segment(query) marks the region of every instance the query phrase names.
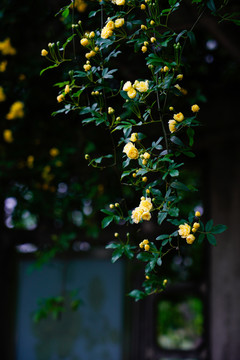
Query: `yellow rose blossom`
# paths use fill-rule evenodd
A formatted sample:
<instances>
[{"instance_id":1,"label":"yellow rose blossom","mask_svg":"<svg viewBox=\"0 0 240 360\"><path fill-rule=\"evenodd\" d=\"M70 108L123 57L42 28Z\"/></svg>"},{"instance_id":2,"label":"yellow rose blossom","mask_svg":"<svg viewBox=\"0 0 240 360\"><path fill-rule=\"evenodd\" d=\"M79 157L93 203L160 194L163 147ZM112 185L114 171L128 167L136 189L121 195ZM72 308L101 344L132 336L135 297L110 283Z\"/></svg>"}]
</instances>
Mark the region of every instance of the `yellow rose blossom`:
<instances>
[{"instance_id":1,"label":"yellow rose blossom","mask_svg":"<svg viewBox=\"0 0 240 360\"><path fill-rule=\"evenodd\" d=\"M193 228L198 229L200 228L200 224L197 222L196 221L193 225Z\"/></svg>"},{"instance_id":2,"label":"yellow rose blossom","mask_svg":"<svg viewBox=\"0 0 240 360\"><path fill-rule=\"evenodd\" d=\"M145 211L143 212L149 212L152 208L152 203L151 198L144 198L144 199L140 201L140 206L139 204L140 208L141 208Z\"/></svg>"},{"instance_id":3,"label":"yellow rose blossom","mask_svg":"<svg viewBox=\"0 0 240 360\"><path fill-rule=\"evenodd\" d=\"M195 236L193 234L189 234L186 238L186 242L189 244L192 244L195 240Z\"/></svg>"},{"instance_id":4,"label":"yellow rose blossom","mask_svg":"<svg viewBox=\"0 0 240 360\"><path fill-rule=\"evenodd\" d=\"M68 94L70 92L70 88L69 85L66 85L64 90L65 94Z\"/></svg>"},{"instance_id":5,"label":"yellow rose blossom","mask_svg":"<svg viewBox=\"0 0 240 360\"><path fill-rule=\"evenodd\" d=\"M153 43L156 42L156 38L155 37L151 37L150 41Z\"/></svg>"},{"instance_id":6,"label":"yellow rose blossom","mask_svg":"<svg viewBox=\"0 0 240 360\"><path fill-rule=\"evenodd\" d=\"M132 133L130 139L131 142L136 142L138 139L138 133Z\"/></svg>"},{"instance_id":7,"label":"yellow rose blossom","mask_svg":"<svg viewBox=\"0 0 240 360\"><path fill-rule=\"evenodd\" d=\"M191 229L190 224L189 226L186 222L183 226L183 224L179 225L179 229L178 231L179 235L183 238L187 238L187 237L190 233Z\"/></svg>"},{"instance_id":8,"label":"yellow rose blossom","mask_svg":"<svg viewBox=\"0 0 240 360\"><path fill-rule=\"evenodd\" d=\"M137 159L139 157L139 153L137 149L133 143L131 142L127 143L124 147L123 152L126 153L127 157L131 159Z\"/></svg>"},{"instance_id":9,"label":"yellow rose blossom","mask_svg":"<svg viewBox=\"0 0 240 360\"><path fill-rule=\"evenodd\" d=\"M41 57L42 56L44 57L48 55L48 51L44 49L42 49L41 53Z\"/></svg>"},{"instance_id":10,"label":"yellow rose blossom","mask_svg":"<svg viewBox=\"0 0 240 360\"><path fill-rule=\"evenodd\" d=\"M145 251L149 251L150 249L150 247L147 243L144 247Z\"/></svg>"},{"instance_id":11,"label":"yellow rose blossom","mask_svg":"<svg viewBox=\"0 0 240 360\"><path fill-rule=\"evenodd\" d=\"M123 89L123 91L129 91L132 87L132 83L129 81L128 81L124 84Z\"/></svg>"},{"instance_id":12,"label":"yellow rose blossom","mask_svg":"<svg viewBox=\"0 0 240 360\"><path fill-rule=\"evenodd\" d=\"M59 103L63 101L64 99L64 95L63 94L59 94L61 95L57 96L57 100Z\"/></svg>"},{"instance_id":13,"label":"yellow rose blossom","mask_svg":"<svg viewBox=\"0 0 240 360\"><path fill-rule=\"evenodd\" d=\"M148 81L139 81L141 82L137 82L135 86L135 90L136 89L140 92L146 92L148 89Z\"/></svg>"},{"instance_id":14,"label":"yellow rose blossom","mask_svg":"<svg viewBox=\"0 0 240 360\"><path fill-rule=\"evenodd\" d=\"M30 155L27 157L27 165L29 168L33 168L34 160L34 156Z\"/></svg>"},{"instance_id":15,"label":"yellow rose blossom","mask_svg":"<svg viewBox=\"0 0 240 360\"><path fill-rule=\"evenodd\" d=\"M150 158L150 154L147 152L146 151L143 155L144 159L148 160Z\"/></svg>"},{"instance_id":16,"label":"yellow rose blossom","mask_svg":"<svg viewBox=\"0 0 240 360\"><path fill-rule=\"evenodd\" d=\"M112 107L108 107L108 114L113 114L115 111Z\"/></svg>"},{"instance_id":17,"label":"yellow rose blossom","mask_svg":"<svg viewBox=\"0 0 240 360\"><path fill-rule=\"evenodd\" d=\"M149 244L149 240L148 239L144 239L142 243L144 244L142 245L145 245Z\"/></svg>"},{"instance_id":18,"label":"yellow rose blossom","mask_svg":"<svg viewBox=\"0 0 240 360\"><path fill-rule=\"evenodd\" d=\"M173 119L179 122L183 121L184 120L184 116L180 111L178 114L174 114L173 118L175 118Z\"/></svg>"},{"instance_id":19,"label":"yellow rose blossom","mask_svg":"<svg viewBox=\"0 0 240 360\"><path fill-rule=\"evenodd\" d=\"M0 102L4 102L6 100L6 96L4 92L3 87L0 87Z\"/></svg>"},{"instance_id":20,"label":"yellow rose blossom","mask_svg":"<svg viewBox=\"0 0 240 360\"><path fill-rule=\"evenodd\" d=\"M142 30L147 30L147 26L146 26L142 24L141 27Z\"/></svg>"},{"instance_id":21,"label":"yellow rose blossom","mask_svg":"<svg viewBox=\"0 0 240 360\"><path fill-rule=\"evenodd\" d=\"M57 157L55 156L59 155L60 152L59 149L55 148L51 148L49 151L49 154L53 157Z\"/></svg>"},{"instance_id":22,"label":"yellow rose blossom","mask_svg":"<svg viewBox=\"0 0 240 360\"><path fill-rule=\"evenodd\" d=\"M152 19L150 22L150 25L154 25L155 23Z\"/></svg>"},{"instance_id":23,"label":"yellow rose blossom","mask_svg":"<svg viewBox=\"0 0 240 360\"><path fill-rule=\"evenodd\" d=\"M137 224L138 223L142 220L142 216L143 210L139 207L135 208L132 212L131 219L132 217L133 222Z\"/></svg>"},{"instance_id":24,"label":"yellow rose blossom","mask_svg":"<svg viewBox=\"0 0 240 360\"><path fill-rule=\"evenodd\" d=\"M163 70L164 72L168 72L169 71L169 67L168 66L164 66Z\"/></svg>"},{"instance_id":25,"label":"yellow rose blossom","mask_svg":"<svg viewBox=\"0 0 240 360\"><path fill-rule=\"evenodd\" d=\"M136 97L137 93L135 89L134 88L130 88L127 92L128 97L132 99Z\"/></svg>"},{"instance_id":26,"label":"yellow rose blossom","mask_svg":"<svg viewBox=\"0 0 240 360\"><path fill-rule=\"evenodd\" d=\"M173 111L174 109L171 105L169 108L170 111Z\"/></svg>"},{"instance_id":27,"label":"yellow rose blossom","mask_svg":"<svg viewBox=\"0 0 240 360\"><path fill-rule=\"evenodd\" d=\"M14 139L13 140L12 131L8 129L5 129L3 132L3 140L4 138L5 142L10 143L12 143Z\"/></svg>"},{"instance_id":28,"label":"yellow rose blossom","mask_svg":"<svg viewBox=\"0 0 240 360\"><path fill-rule=\"evenodd\" d=\"M91 69L91 65L90 64L87 64L83 65L83 67L85 71L89 71Z\"/></svg>"},{"instance_id":29,"label":"yellow rose blossom","mask_svg":"<svg viewBox=\"0 0 240 360\"><path fill-rule=\"evenodd\" d=\"M97 47L94 47L94 51L97 52L99 51L99 47L95 46Z\"/></svg>"},{"instance_id":30,"label":"yellow rose blossom","mask_svg":"<svg viewBox=\"0 0 240 360\"><path fill-rule=\"evenodd\" d=\"M119 6L125 5L125 0L116 0L115 4Z\"/></svg>"},{"instance_id":31,"label":"yellow rose blossom","mask_svg":"<svg viewBox=\"0 0 240 360\"><path fill-rule=\"evenodd\" d=\"M149 212L143 212L142 217L143 220L150 221L151 217L151 213Z\"/></svg>"},{"instance_id":32,"label":"yellow rose blossom","mask_svg":"<svg viewBox=\"0 0 240 360\"><path fill-rule=\"evenodd\" d=\"M6 119L11 120L16 118L20 118L24 117L24 106L23 102L19 101L15 101L11 106L9 112L6 116Z\"/></svg>"},{"instance_id":33,"label":"yellow rose blossom","mask_svg":"<svg viewBox=\"0 0 240 360\"><path fill-rule=\"evenodd\" d=\"M176 78L179 80L182 80L183 78L183 74L178 74Z\"/></svg>"},{"instance_id":34,"label":"yellow rose blossom","mask_svg":"<svg viewBox=\"0 0 240 360\"><path fill-rule=\"evenodd\" d=\"M108 29L109 28L104 27L101 32L101 38L106 39L111 36L112 36L113 33L112 30Z\"/></svg>"},{"instance_id":35,"label":"yellow rose blossom","mask_svg":"<svg viewBox=\"0 0 240 360\"><path fill-rule=\"evenodd\" d=\"M177 122L174 120L172 119L168 121L169 129L171 133L175 132L176 130L176 126Z\"/></svg>"},{"instance_id":36,"label":"yellow rose blossom","mask_svg":"<svg viewBox=\"0 0 240 360\"><path fill-rule=\"evenodd\" d=\"M144 54L147 50L147 47L145 45L143 46L142 46L141 50Z\"/></svg>"},{"instance_id":37,"label":"yellow rose blossom","mask_svg":"<svg viewBox=\"0 0 240 360\"><path fill-rule=\"evenodd\" d=\"M80 42L82 46L87 46L89 44L89 40L86 38L82 38Z\"/></svg>"},{"instance_id":38,"label":"yellow rose blossom","mask_svg":"<svg viewBox=\"0 0 240 360\"><path fill-rule=\"evenodd\" d=\"M115 25L114 21L111 20L107 22L106 27L106 28L110 30L114 30L115 26Z\"/></svg>"},{"instance_id":39,"label":"yellow rose blossom","mask_svg":"<svg viewBox=\"0 0 240 360\"><path fill-rule=\"evenodd\" d=\"M196 217L200 217L201 215L202 214L198 211L196 211L195 214Z\"/></svg>"},{"instance_id":40,"label":"yellow rose blossom","mask_svg":"<svg viewBox=\"0 0 240 360\"><path fill-rule=\"evenodd\" d=\"M7 65L7 61L2 61L0 64L0 72L5 72L6 70Z\"/></svg>"},{"instance_id":41,"label":"yellow rose blossom","mask_svg":"<svg viewBox=\"0 0 240 360\"><path fill-rule=\"evenodd\" d=\"M118 28L122 27L123 26L125 21L124 18L118 18L120 19L116 19L114 25L115 23L115 27Z\"/></svg>"},{"instance_id":42,"label":"yellow rose blossom","mask_svg":"<svg viewBox=\"0 0 240 360\"><path fill-rule=\"evenodd\" d=\"M16 53L16 49L12 47L10 38L6 38L4 41L0 42L0 50L2 53L2 55L15 55Z\"/></svg>"},{"instance_id":43,"label":"yellow rose blossom","mask_svg":"<svg viewBox=\"0 0 240 360\"><path fill-rule=\"evenodd\" d=\"M194 106L193 104L191 108L192 112L197 112L201 109L200 108L197 104L194 104Z\"/></svg>"},{"instance_id":44,"label":"yellow rose blossom","mask_svg":"<svg viewBox=\"0 0 240 360\"><path fill-rule=\"evenodd\" d=\"M140 6L141 10L145 10L146 9L146 5L145 4L141 4Z\"/></svg>"},{"instance_id":45,"label":"yellow rose blossom","mask_svg":"<svg viewBox=\"0 0 240 360\"><path fill-rule=\"evenodd\" d=\"M91 31L89 35L89 38L94 38L95 36L95 32L93 31Z\"/></svg>"},{"instance_id":46,"label":"yellow rose blossom","mask_svg":"<svg viewBox=\"0 0 240 360\"><path fill-rule=\"evenodd\" d=\"M142 181L145 182L147 182L148 178L145 176L146 177L142 177Z\"/></svg>"}]
</instances>

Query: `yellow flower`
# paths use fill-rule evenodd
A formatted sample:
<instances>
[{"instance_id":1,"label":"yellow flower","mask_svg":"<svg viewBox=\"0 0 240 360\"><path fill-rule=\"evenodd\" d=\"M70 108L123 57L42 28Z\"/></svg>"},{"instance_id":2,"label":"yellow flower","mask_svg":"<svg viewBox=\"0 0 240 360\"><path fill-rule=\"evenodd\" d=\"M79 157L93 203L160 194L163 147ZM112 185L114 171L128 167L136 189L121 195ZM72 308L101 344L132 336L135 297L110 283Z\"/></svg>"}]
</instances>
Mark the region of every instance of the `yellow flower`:
<instances>
[{"instance_id":1,"label":"yellow flower","mask_svg":"<svg viewBox=\"0 0 240 360\"><path fill-rule=\"evenodd\" d=\"M27 157L27 166L30 168L32 168L34 163L34 156L30 155Z\"/></svg>"},{"instance_id":2,"label":"yellow flower","mask_svg":"<svg viewBox=\"0 0 240 360\"><path fill-rule=\"evenodd\" d=\"M127 92L128 97L132 99L136 97L137 93L135 89L134 88L130 88Z\"/></svg>"},{"instance_id":3,"label":"yellow flower","mask_svg":"<svg viewBox=\"0 0 240 360\"><path fill-rule=\"evenodd\" d=\"M140 81L139 83L139 81L135 84L134 85L135 89L136 89L140 92L146 92L148 89L148 81Z\"/></svg>"},{"instance_id":4,"label":"yellow flower","mask_svg":"<svg viewBox=\"0 0 240 360\"><path fill-rule=\"evenodd\" d=\"M174 109L171 105L169 108L170 111L173 111Z\"/></svg>"},{"instance_id":5,"label":"yellow flower","mask_svg":"<svg viewBox=\"0 0 240 360\"><path fill-rule=\"evenodd\" d=\"M193 228L198 229L200 228L200 224L197 222L196 221L193 225Z\"/></svg>"},{"instance_id":6,"label":"yellow flower","mask_svg":"<svg viewBox=\"0 0 240 360\"><path fill-rule=\"evenodd\" d=\"M151 217L151 216L150 212L143 212L142 217L143 220L150 221Z\"/></svg>"},{"instance_id":7,"label":"yellow flower","mask_svg":"<svg viewBox=\"0 0 240 360\"><path fill-rule=\"evenodd\" d=\"M149 212L152 208L152 203L151 198L144 198L144 199L140 201L140 205L139 205L141 209L143 209L144 212Z\"/></svg>"},{"instance_id":8,"label":"yellow flower","mask_svg":"<svg viewBox=\"0 0 240 360\"><path fill-rule=\"evenodd\" d=\"M120 19L116 19L114 25L115 23L115 27L118 28L122 27L123 26L125 21L124 18L118 18Z\"/></svg>"},{"instance_id":9,"label":"yellow flower","mask_svg":"<svg viewBox=\"0 0 240 360\"><path fill-rule=\"evenodd\" d=\"M164 72L168 72L169 70L168 66L164 66L163 70Z\"/></svg>"},{"instance_id":10,"label":"yellow flower","mask_svg":"<svg viewBox=\"0 0 240 360\"><path fill-rule=\"evenodd\" d=\"M147 47L145 45L143 46L142 46L141 50L144 54L147 50Z\"/></svg>"},{"instance_id":11,"label":"yellow flower","mask_svg":"<svg viewBox=\"0 0 240 360\"><path fill-rule=\"evenodd\" d=\"M156 38L155 37L151 37L150 41L153 43L156 42Z\"/></svg>"},{"instance_id":12,"label":"yellow flower","mask_svg":"<svg viewBox=\"0 0 240 360\"><path fill-rule=\"evenodd\" d=\"M123 91L129 91L132 87L132 83L129 81L128 81L124 84L123 89Z\"/></svg>"},{"instance_id":13,"label":"yellow flower","mask_svg":"<svg viewBox=\"0 0 240 360\"><path fill-rule=\"evenodd\" d=\"M130 139L131 142L136 142L138 139L138 133L132 133Z\"/></svg>"},{"instance_id":14,"label":"yellow flower","mask_svg":"<svg viewBox=\"0 0 240 360\"><path fill-rule=\"evenodd\" d=\"M138 223L142 220L142 216L143 210L139 207L135 208L132 212L131 219L132 217L133 222L137 224Z\"/></svg>"},{"instance_id":15,"label":"yellow flower","mask_svg":"<svg viewBox=\"0 0 240 360\"><path fill-rule=\"evenodd\" d=\"M114 113L114 109L112 107L108 107L108 114L113 114Z\"/></svg>"},{"instance_id":16,"label":"yellow flower","mask_svg":"<svg viewBox=\"0 0 240 360\"><path fill-rule=\"evenodd\" d=\"M173 118L175 118L173 119L179 122L183 121L184 120L184 116L180 111L178 114L174 114Z\"/></svg>"},{"instance_id":17,"label":"yellow flower","mask_svg":"<svg viewBox=\"0 0 240 360\"><path fill-rule=\"evenodd\" d=\"M114 204L111 204L109 205L110 209L114 209L115 205L114 207Z\"/></svg>"},{"instance_id":18,"label":"yellow flower","mask_svg":"<svg viewBox=\"0 0 240 360\"><path fill-rule=\"evenodd\" d=\"M142 181L144 182L148 182L146 181L148 180L146 176L144 177L142 177Z\"/></svg>"},{"instance_id":19,"label":"yellow flower","mask_svg":"<svg viewBox=\"0 0 240 360\"><path fill-rule=\"evenodd\" d=\"M149 240L148 239L144 239L142 243L144 244L142 245L145 245L149 244Z\"/></svg>"},{"instance_id":20,"label":"yellow flower","mask_svg":"<svg viewBox=\"0 0 240 360\"><path fill-rule=\"evenodd\" d=\"M24 117L24 113L23 108L24 110L24 104L20 101L16 101L11 105L9 113L6 115L6 119L11 120L16 118L20 118Z\"/></svg>"},{"instance_id":21,"label":"yellow flower","mask_svg":"<svg viewBox=\"0 0 240 360\"><path fill-rule=\"evenodd\" d=\"M125 0L116 0L116 3L115 1L116 5L120 6L125 4Z\"/></svg>"},{"instance_id":22,"label":"yellow flower","mask_svg":"<svg viewBox=\"0 0 240 360\"><path fill-rule=\"evenodd\" d=\"M106 27L106 28L110 30L114 30L115 26L115 25L114 21L111 20L107 22Z\"/></svg>"},{"instance_id":23,"label":"yellow flower","mask_svg":"<svg viewBox=\"0 0 240 360\"><path fill-rule=\"evenodd\" d=\"M182 80L183 78L183 74L178 74L176 78L179 80Z\"/></svg>"},{"instance_id":24,"label":"yellow flower","mask_svg":"<svg viewBox=\"0 0 240 360\"><path fill-rule=\"evenodd\" d=\"M45 56L44 57L48 55L48 51L44 49L42 49L41 54L41 56Z\"/></svg>"},{"instance_id":25,"label":"yellow flower","mask_svg":"<svg viewBox=\"0 0 240 360\"><path fill-rule=\"evenodd\" d=\"M166 285L168 281L169 280L165 279L163 281L163 285L166 286Z\"/></svg>"},{"instance_id":26,"label":"yellow flower","mask_svg":"<svg viewBox=\"0 0 240 360\"><path fill-rule=\"evenodd\" d=\"M186 222L183 226L183 224L179 225L179 229L178 231L179 235L183 238L187 238L187 236L189 236L191 229L190 224L189 226Z\"/></svg>"},{"instance_id":27,"label":"yellow flower","mask_svg":"<svg viewBox=\"0 0 240 360\"><path fill-rule=\"evenodd\" d=\"M172 119L168 121L169 129L171 133L175 132L176 130L176 126L177 122L174 120Z\"/></svg>"},{"instance_id":28,"label":"yellow flower","mask_svg":"<svg viewBox=\"0 0 240 360\"><path fill-rule=\"evenodd\" d=\"M97 52L99 51L99 47L95 46L97 47L94 47L94 51Z\"/></svg>"},{"instance_id":29,"label":"yellow flower","mask_svg":"<svg viewBox=\"0 0 240 360\"><path fill-rule=\"evenodd\" d=\"M66 85L64 90L65 94L68 94L70 92L70 88L69 85Z\"/></svg>"},{"instance_id":30,"label":"yellow flower","mask_svg":"<svg viewBox=\"0 0 240 360\"><path fill-rule=\"evenodd\" d=\"M96 52L92 50L91 50L89 54L90 54L90 57L92 57L96 55Z\"/></svg>"},{"instance_id":31,"label":"yellow flower","mask_svg":"<svg viewBox=\"0 0 240 360\"><path fill-rule=\"evenodd\" d=\"M14 139L13 140L12 131L8 129L5 129L3 132L3 137L6 142L11 143L12 143Z\"/></svg>"},{"instance_id":32,"label":"yellow flower","mask_svg":"<svg viewBox=\"0 0 240 360\"><path fill-rule=\"evenodd\" d=\"M0 64L0 72L5 72L7 65L7 61L2 61Z\"/></svg>"},{"instance_id":33,"label":"yellow flower","mask_svg":"<svg viewBox=\"0 0 240 360\"><path fill-rule=\"evenodd\" d=\"M141 4L140 8L142 9L140 10L145 10L146 9L146 5L145 4Z\"/></svg>"},{"instance_id":34,"label":"yellow flower","mask_svg":"<svg viewBox=\"0 0 240 360\"><path fill-rule=\"evenodd\" d=\"M89 71L91 69L91 65L90 64L87 64L83 65L83 67L85 71Z\"/></svg>"},{"instance_id":35,"label":"yellow flower","mask_svg":"<svg viewBox=\"0 0 240 360\"><path fill-rule=\"evenodd\" d=\"M144 247L145 251L149 251L150 249L150 247L147 243Z\"/></svg>"},{"instance_id":36,"label":"yellow flower","mask_svg":"<svg viewBox=\"0 0 240 360\"><path fill-rule=\"evenodd\" d=\"M194 104L194 106L193 104L191 108L192 112L197 112L201 109L200 108L197 104Z\"/></svg>"},{"instance_id":37,"label":"yellow flower","mask_svg":"<svg viewBox=\"0 0 240 360\"><path fill-rule=\"evenodd\" d=\"M6 96L4 92L3 87L0 87L0 102L4 102L6 100Z\"/></svg>"},{"instance_id":38,"label":"yellow flower","mask_svg":"<svg viewBox=\"0 0 240 360\"><path fill-rule=\"evenodd\" d=\"M106 39L111 36L112 36L113 33L112 30L108 29L109 28L104 27L101 32L101 38Z\"/></svg>"},{"instance_id":39,"label":"yellow flower","mask_svg":"<svg viewBox=\"0 0 240 360\"><path fill-rule=\"evenodd\" d=\"M89 38L94 38L95 36L95 32L93 31L91 31L89 35Z\"/></svg>"},{"instance_id":40,"label":"yellow flower","mask_svg":"<svg viewBox=\"0 0 240 360\"><path fill-rule=\"evenodd\" d=\"M61 95L57 96L57 100L59 103L63 101L64 99L64 95L63 94L59 94Z\"/></svg>"},{"instance_id":41,"label":"yellow flower","mask_svg":"<svg viewBox=\"0 0 240 360\"><path fill-rule=\"evenodd\" d=\"M202 214L198 211L196 211L195 214L196 217L200 217L201 215Z\"/></svg>"},{"instance_id":42,"label":"yellow flower","mask_svg":"<svg viewBox=\"0 0 240 360\"><path fill-rule=\"evenodd\" d=\"M59 155L60 152L59 149L55 148L51 148L49 151L49 154L53 157L57 157L55 156Z\"/></svg>"},{"instance_id":43,"label":"yellow flower","mask_svg":"<svg viewBox=\"0 0 240 360\"><path fill-rule=\"evenodd\" d=\"M155 23L152 19L150 22L150 25L154 25Z\"/></svg>"},{"instance_id":44,"label":"yellow flower","mask_svg":"<svg viewBox=\"0 0 240 360\"><path fill-rule=\"evenodd\" d=\"M127 157L131 159L138 159L139 155L138 151L134 144L131 142L127 143L124 147L123 152L126 153Z\"/></svg>"},{"instance_id":45,"label":"yellow flower","mask_svg":"<svg viewBox=\"0 0 240 360\"><path fill-rule=\"evenodd\" d=\"M146 26L142 24L141 27L142 30L147 30L147 26Z\"/></svg>"},{"instance_id":46,"label":"yellow flower","mask_svg":"<svg viewBox=\"0 0 240 360\"><path fill-rule=\"evenodd\" d=\"M195 240L195 236L193 234L189 234L186 238L186 242L189 244L192 244Z\"/></svg>"},{"instance_id":47,"label":"yellow flower","mask_svg":"<svg viewBox=\"0 0 240 360\"><path fill-rule=\"evenodd\" d=\"M144 159L148 160L150 158L150 154L147 152L146 151L143 155Z\"/></svg>"},{"instance_id":48,"label":"yellow flower","mask_svg":"<svg viewBox=\"0 0 240 360\"><path fill-rule=\"evenodd\" d=\"M86 38L82 38L80 42L82 46L87 46L89 44L89 40Z\"/></svg>"}]
</instances>

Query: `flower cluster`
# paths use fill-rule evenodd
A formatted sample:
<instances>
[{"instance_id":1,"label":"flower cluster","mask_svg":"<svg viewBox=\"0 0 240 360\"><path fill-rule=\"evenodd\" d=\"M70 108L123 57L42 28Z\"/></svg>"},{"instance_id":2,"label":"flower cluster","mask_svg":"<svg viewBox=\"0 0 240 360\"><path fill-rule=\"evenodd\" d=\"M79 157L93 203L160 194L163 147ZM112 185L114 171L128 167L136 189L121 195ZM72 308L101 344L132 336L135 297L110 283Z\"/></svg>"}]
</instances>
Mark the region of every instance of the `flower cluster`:
<instances>
[{"instance_id":1,"label":"flower cluster","mask_svg":"<svg viewBox=\"0 0 240 360\"><path fill-rule=\"evenodd\" d=\"M15 101L11 106L9 112L6 116L6 119L11 120L18 118L20 118L24 117L24 106L23 102L19 101Z\"/></svg>"},{"instance_id":2,"label":"flower cluster","mask_svg":"<svg viewBox=\"0 0 240 360\"><path fill-rule=\"evenodd\" d=\"M125 5L125 0L111 0L112 3L119 6Z\"/></svg>"},{"instance_id":3,"label":"flower cluster","mask_svg":"<svg viewBox=\"0 0 240 360\"><path fill-rule=\"evenodd\" d=\"M126 91L128 96L128 97L132 99L136 97L137 93L137 91L140 93L147 92L149 88L149 80L141 81L136 80L133 85L130 81L128 81L126 82L123 87L123 91Z\"/></svg>"},{"instance_id":4,"label":"flower cluster","mask_svg":"<svg viewBox=\"0 0 240 360\"><path fill-rule=\"evenodd\" d=\"M169 130L172 134L173 133L177 130L176 127L177 124L182 122L184 119L185 118L182 112L180 112L178 113L173 115L173 119L172 119L168 121ZM192 112L197 113L200 109L200 108L197 104L193 104L191 108ZM170 106L170 110L173 110L172 106L171 108Z\"/></svg>"},{"instance_id":5,"label":"flower cluster","mask_svg":"<svg viewBox=\"0 0 240 360\"><path fill-rule=\"evenodd\" d=\"M132 212L131 219L132 217L133 222L137 224L142 220L144 220L149 221L151 218L151 214L150 212L152 208L152 203L151 198L148 198L142 197L140 202L139 206L135 208Z\"/></svg>"},{"instance_id":6,"label":"flower cluster","mask_svg":"<svg viewBox=\"0 0 240 360\"><path fill-rule=\"evenodd\" d=\"M125 21L124 18L119 18L115 20L115 23L113 20L109 20L105 26L103 28L101 32L101 38L106 39L113 35L113 31L115 28L119 28L123 26Z\"/></svg>"},{"instance_id":7,"label":"flower cluster","mask_svg":"<svg viewBox=\"0 0 240 360\"><path fill-rule=\"evenodd\" d=\"M139 246L142 250L143 247L145 251L149 251L150 249L149 240L148 239L144 239L139 245Z\"/></svg>"},{"instance_id":8,"label":"flower cluster","mask_svg":"<svg viewBox=\"0 0 240 360\"><path fill-rule=\"evenodd\" d=\"M191 233L196 233L197 231L200 227L200 223L198 222L194 222L192 226L192 227L188 224L187 223L179 225L179 227L178 234L183 238L187 240L185 241L189 244L192 244L195 240L195 236ZM200 217L201 215L199 211L198 210L195 214L195 217Z\"/></svg>"}]
</instances>

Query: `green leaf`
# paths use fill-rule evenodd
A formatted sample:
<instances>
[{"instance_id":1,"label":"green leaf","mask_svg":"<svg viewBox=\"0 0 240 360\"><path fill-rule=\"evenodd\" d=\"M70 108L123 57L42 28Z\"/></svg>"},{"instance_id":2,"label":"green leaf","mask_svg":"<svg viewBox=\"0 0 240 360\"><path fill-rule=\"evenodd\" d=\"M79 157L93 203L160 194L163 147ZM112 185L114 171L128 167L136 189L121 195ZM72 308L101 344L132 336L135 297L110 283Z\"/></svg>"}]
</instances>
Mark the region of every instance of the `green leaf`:
<instances>
[{"instance_id":1,"label":"green leaf","mask_svg":"<svg viewBox=\"0 0 240 360\"><path fill-rule=\"evenodd\" d=\"M114 215L110 216L108 216L103 219L102 222L102 228L106 228L113 220L114 219Z\"/></svg>"},{"instance_id":2,"label":"green leaf","mask_svg":"<svg viewBox=\"0 0 240 360\"><path fill-rule=\"evenodd\" d=\"M170 141L177 145L184 147L185 146L183 142L177 137L175 136L171 136L170 139Z\"/></svg>"},{"instance_id":3,"label":"green leaf","mask_svg":"<svg viewBox=\"0 0 240 360\"><path fill-rule=\"evenodd\" d=\"M176 189L185 191L189 191L189 188L184 184L178 181L176 181L172 183L171 186L171 187Z\"/></svg>"},{"instance_id":4,"label":"green leaf","mask_svg":"<svg viewBox=\"0 0 240 360\"><path fill-rule=\"evenodd\" d=\"M207 2L207 6L211 11L215 13L216 11L216 7L214 1L215 0L208 0Z\"/></svg>"},{"instance_id":5,"label":"green leaf","mask_svg":"<svg viewBox=\"0 0 240 360\"><path fill-rule=\"evenodd\" d=\"M148 252L142 252L137 255L137 259L142 261L146 262L152 259L152 254Z\"/></svg>"},{"instance_id":6,"label":"green leaf","mask_svg":"<svg viewBox=\"0 0 240 360\"><path fill-rule=\"evenodd\" d=\"M112 260L111 258L112 263L114 263L123 255L124 249L122 246L121 248L117 248L116 251L115 249L112 255Z\"/></svg>"},{"instance_id":7,"label":"green leaf","mask_svg":"<svg viewBox=\"0 0 240 360\"><path fill-rule=\"evenodd\" d=\"M55 64L53 65L52 65L42 70L41 69L40 76L47 70L50 69L57 67L58 67L59 64Z\"/></svg>"},{"instance_id":8,"label":"green leaf","mask_svg":"<svg viewBox=\"0 0 240 360\"><path fill-rule=\"evenodd\" d=\"M205 235L206 234L202 233L198 236L198 243L200 243L200 245L203 241L205 237Z\"/></svg>"},{"instance_id":9,"label":"green leaf","mask_svg":"<svg viewBox=\"0 0 240 360\"><path fill-rule=\"evenodd\" d=\"M158 214L158 224L161 225L163 221L164 221L167 216L168 213L166 212L161 212L161 210Z\"/></svg>"},{"instance_id":10,"label":"green leaf","mask_svg":"<svg viewBox=\"0 0 240 360\"><path fill-rule=\"evenodd\" d=\"M189 146L191 147L193 145L194 141L194 133L195 133L193 129L189 127L187 130L187 134L189 138Z\"/></svg>"},{"instance_id":11,"label":"green leaf","mask_svg":"<svg viewBox=\"0 0 240 360\"><path fill-rule=\"evenodd\" d=\"M131 291L128 295L131 297L135 298L135 301L138 301L144 298L145 296L146 298L146 294L142 291L138 290L135 290Z\"/></svg>"},{"instance_id":12,"label":"green leaf","mask_svg":"<svg viewBox=\"0 0 240 360\"><path fill-rule=\"evenodd\" d=\"M155 239L158 240L162 240L169 239L169 235L165 234L159 236Z\"/></svg>"},{"instance_id":13,"label":"green leaf","mask_svg":"<svg viewBox=\"0 0 240 360\"><path fill-rule=\"evenodd\" d=\"M173 217L178 217L179 215L179 208L175 207L171 208L169 210L169 215Z\"/></svg>"},{"instance_id":14,"label":"green leaf","mask_svg":"<svg viewBox=\"0 0 240 360\"><path fill-rule=\"evenodd\" d=\"M205 227L205 231L208 232L210 232L213 226L213 220L212 219L208 221Z\"/></svg>"},{"instance_id":15,"label":"green leaf","mask_svg":"<svg viewBox=\"0 0 240 360\"><path fill-rule=\"evenodd\" d=\"M171 169L169 173L171 177L175 177L179 176L179 171L175 169L172 170Z\"/></svg>"},{"instance_id":16,"label":"green leaf","mask_svg":"<svg viewBox=\"0 0 240 360\"><path fill-rule=\"evenodd\" d=\"M207 238L210 244L212 245L216 245L216 241L215 236L211 234L207 234Z\"/></svg>"},{"instance_id":17,"label":"green leaf","mask_svg":"<svg viewBox=\"0 0 240 360\"><path fill-rule=\"evenodd\" d=\"M220 224L215 226L211 229L211 233L216 234L222 233L223 232L227 230L227 226L226 225L222 225Z\"/></svg>"},{"instance_id":18,"label":"green leaf","mask_svg":"<svg viewBox=\"0 0 240 360\"><path fill-rule=\"evenodd\" d=\"M186 33L187 33L187 30L186 29L182 31L177 35L175 42L178 43L180 38Z\"/></svg>"},{"instance_id":19,"label":"green leaf","mask_svg":"<svg viewBox=\"0 0 240 360\"><path fill-rule=\"evenodd\" d=\"M119 247L119 244L115 242L108 244L104 247L107 249L115 249Z\"/></svg>"}]
</instances>

